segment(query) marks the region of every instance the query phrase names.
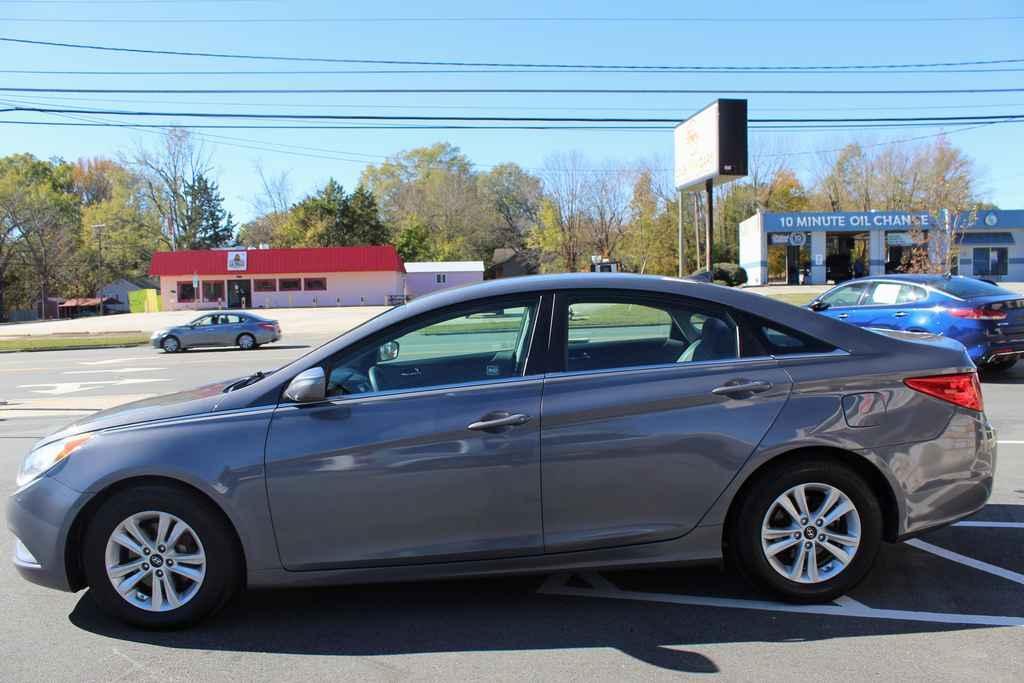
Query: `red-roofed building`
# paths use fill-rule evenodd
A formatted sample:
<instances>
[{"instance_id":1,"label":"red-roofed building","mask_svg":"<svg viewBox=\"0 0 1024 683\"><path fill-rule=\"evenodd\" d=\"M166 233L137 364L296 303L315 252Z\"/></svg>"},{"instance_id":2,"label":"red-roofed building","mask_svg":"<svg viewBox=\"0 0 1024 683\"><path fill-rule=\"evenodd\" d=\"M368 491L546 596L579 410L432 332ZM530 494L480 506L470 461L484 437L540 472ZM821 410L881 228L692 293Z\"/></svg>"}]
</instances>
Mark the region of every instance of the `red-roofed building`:
<instances>
[{"instance_id":1,"label":"red-roofed building","mask_svg":"<svg viewBox=\"0 0 1024 683\"><path fill-rule=\"evenodd\" d=\"M153 254L150 275L160 278L160 291L164 310L257 307L261 308L392 304L404 299L406 274L402 259L391 245L375 246L279 249L244 249L159 252Z\"/></svg>"}]
</instances>

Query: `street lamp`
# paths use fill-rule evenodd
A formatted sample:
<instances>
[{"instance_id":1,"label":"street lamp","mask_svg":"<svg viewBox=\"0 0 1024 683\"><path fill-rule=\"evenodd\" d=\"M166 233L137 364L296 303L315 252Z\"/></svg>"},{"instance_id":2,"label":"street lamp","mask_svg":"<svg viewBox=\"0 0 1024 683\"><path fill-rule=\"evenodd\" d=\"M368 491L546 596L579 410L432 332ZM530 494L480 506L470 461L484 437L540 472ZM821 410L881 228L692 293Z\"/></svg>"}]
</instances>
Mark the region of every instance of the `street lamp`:
<instances>
[{"instance_id":1,"label":"street lamp","mask_svg":"<svg viewBox=\"0 0 1024 683\"><path fill-rule=\"evenodd\" d=\"M98 284L99 313L100 317L104 315L104 304L102 291L102 287L104 283L103 266L102 237L102 229L106 227L105 223L91 225L92 232L96 236L97 244L98 264L99 286Z\"/></svg>"}]
</instances>

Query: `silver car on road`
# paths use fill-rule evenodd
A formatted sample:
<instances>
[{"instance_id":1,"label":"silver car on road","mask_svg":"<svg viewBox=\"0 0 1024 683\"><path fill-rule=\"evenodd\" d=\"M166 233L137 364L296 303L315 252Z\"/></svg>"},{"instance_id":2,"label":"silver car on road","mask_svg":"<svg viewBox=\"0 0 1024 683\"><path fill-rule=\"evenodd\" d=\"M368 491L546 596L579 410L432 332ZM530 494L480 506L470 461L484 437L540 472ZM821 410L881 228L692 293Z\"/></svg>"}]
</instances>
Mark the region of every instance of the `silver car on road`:
<instances>
[{"instance_id":1,"label":"silver car on road","mask_svg":"<svg viewBox=\"0 0 1024 683\"><path fill-rule=\"evenodd\" d=\"M393 309L277 370L119 407L90 417L41 440L24 459L6 515L16 540L14 563L26 579L55 589L89 592L104 610L142 628L188 625L213 613L240 589L682 564L727 559L751 580L794 602L830 601L849 590L867 575L882 542L900 540L968 516L986 503L993 483L997 441L985 415L975 369L962 346L947 339L871 332L754 294L704 283L617 274L577 274L501 280L441 292Z\"/></svg>"},{"instance_id":2,"label":"silver car on road","mask_svg":"<svg viewBox=\"0 0 1024 683\"><path fill-rule=\"evenodd\" d=\"M261 345L277 341L282 337L279 323L275 320L269 320L248 311L215 311L200 316L186 325L172 327L156 331L151 337L151 345L168 353L173 353L196 347L217 347L236 346L243 350L255 349Z\"/></svg>"}]
</instances>

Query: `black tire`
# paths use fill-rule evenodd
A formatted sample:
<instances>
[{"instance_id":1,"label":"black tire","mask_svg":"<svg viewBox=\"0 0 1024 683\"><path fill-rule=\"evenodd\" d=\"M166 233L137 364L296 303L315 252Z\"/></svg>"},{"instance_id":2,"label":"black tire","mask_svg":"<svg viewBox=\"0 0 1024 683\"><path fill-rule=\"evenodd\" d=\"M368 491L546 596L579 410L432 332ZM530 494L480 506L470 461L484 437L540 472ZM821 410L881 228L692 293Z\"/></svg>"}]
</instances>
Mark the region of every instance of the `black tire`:
<instances>
[{"instance_id":1,"label":"black tire","mask_svg":"<svg viewBox=\"0 0 1024 683\"><path fill-rule=\"evenodd\" d=\"M783 465L771 468L758 477L746 491L729 530L728 555L733 564L752 582L779 595L788 601L802 603L828 602L846 594L866 576L875 561L882 539L882 516L880 504L874 491L858 473L847 465L829 458L810 458L801 460L792 460ZM812 483L823 484L839 489L854 504L860 519L860 542L850 563L829 579L814 583L801 583L783 576L770 563L762 546L762 525L776 499L795 486Z\"/></svg>"},{"instance_id":2,"label":"black tire","mask_svg":"<svg viewBox=\"0 0 1024 683\"><path fill-rule=\"evenodd\" d=\"M997 376L1007 372L1017 365L1018 359L1016 358L1010 358L1005 360L993 362L985 365L980 368L981 374L991 376Z\"/></svg>"},{"instance_id":3,"label":"black tire","mask_svg":"<svg viewBox=\"0 0 1024 683\"><path fill-rule=\"evenodd\" d=\"M207 500L183 487L155 484L148 484L116 493L102 504L89 522L83 541L82 558L90 595L104 612L129 624L146 629L172 629L186 627L214 614L228 602L242 584L240 551L235 535L221 513ZM195 595L179 607L166 611L149 611L131 604L118 593L107 574L106 565L106 547L112 533L125 520L135 514L148 511L166 512L177 517L191 527L202 541L206 558L205 575Z\"/></svg>"},{"instance_id":4,"label":"black tire","mask_svg":"<svg viewBox=\"0 0 1024 683\"><path fill-rule=\"evenodd\" d=\"M161 347L165 353L176 353L183 350L179 339L173 335L165 338L161 343ZM172 340L174 341L171 345L167 343Z\"/></svg>"},{"instance_id":5,"label":"black tire","mask_svg":"<svg viewBox=\"0 0 1024 683\"><path fill-rule=\"evenodd\" d=\"M247 333L241 333L236 340L236 345L243 350L255 350L258 346L255 337L251 334ZM248 347L245 340L249 340L248 342Z\"/></svg>"}]
</instances>

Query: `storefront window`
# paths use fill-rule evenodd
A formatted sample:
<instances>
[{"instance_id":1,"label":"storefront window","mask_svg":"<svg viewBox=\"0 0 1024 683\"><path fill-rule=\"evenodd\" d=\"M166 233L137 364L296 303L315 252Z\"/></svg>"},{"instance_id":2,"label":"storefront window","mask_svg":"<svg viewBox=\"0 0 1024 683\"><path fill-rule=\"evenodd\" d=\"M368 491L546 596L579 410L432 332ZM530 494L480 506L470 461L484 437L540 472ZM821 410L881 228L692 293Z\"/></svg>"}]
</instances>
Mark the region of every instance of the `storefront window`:
<instances>
[{"instance_id":1,"label":"storefront window","mask_svg":"<svg viewBox=\"0 0 1024 683\"><path fill-rule=\"evenodd\" d=\"M301 280L297 278L289 278L287 279L280 279L278 282L279 291L285 292L294 291L301 291Z\"/></svg>"},{"instance_id":2,"label":"storefront window","mask_svg":"<svg viewBox=\"0 0 1024 683\"><path fill-rule=\"evenodd\" d=\"M254 282L255 291L260 292L273 292L277 291L277 282L273 279L256 279Z\"/></svg>"},{"instance_id":3,"label":"storefront window","mask_svg":"<svg viewBox=\"0 0 1024 683\"><path fill-rule=\"evenodd\" d=\"M194 302L196 293L195 288L191 282L177 282L177 301L187 303Z\"/></svg>"},{"instance_id":4,"label":"storefront window","mask_svg":"<svg viewBox=\"0 0 1024 683\"><path fill-rule=\"evenodd\" d=\"M973 274L976 276L1004 276L1008 274L1008 248L1001 248L979 247L973 249Z\"/></svg>"},{"instance_id":5,"label":"storefront window","mask_svg":"<svg viewBox=\"0 0 1024 683\"><path fill-rule=\"evenodd\" d=\"M203 281L202 286L203 298L204 302L216 302L223 301L225 297L225 289L223 281Z\"/></svg>"},{"instance_id":6,"label":"storefront window","mask_svg":"<svg viewBox=\"0 0 1024 683\"><path fill-rule=\"evenodd\" d=\"M838 283L857 277L862 277L868 274L868 259L870 236L869 232L827 232L826 237L826 280L831 282Z\"/></svg>"},{"instance_id":7,"label":"storefront window","mask_svg":"<svg viewBox=\"0 0 1024 683\"><path fill-rule=\"evenodd\" d=\"M326 291L326 278L304 278L304 289L307 291Z\"/></svg>"}]
</instances>

